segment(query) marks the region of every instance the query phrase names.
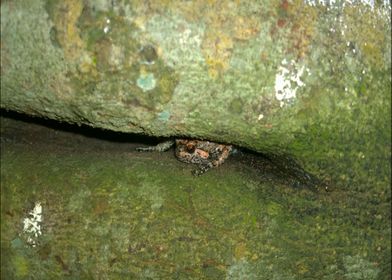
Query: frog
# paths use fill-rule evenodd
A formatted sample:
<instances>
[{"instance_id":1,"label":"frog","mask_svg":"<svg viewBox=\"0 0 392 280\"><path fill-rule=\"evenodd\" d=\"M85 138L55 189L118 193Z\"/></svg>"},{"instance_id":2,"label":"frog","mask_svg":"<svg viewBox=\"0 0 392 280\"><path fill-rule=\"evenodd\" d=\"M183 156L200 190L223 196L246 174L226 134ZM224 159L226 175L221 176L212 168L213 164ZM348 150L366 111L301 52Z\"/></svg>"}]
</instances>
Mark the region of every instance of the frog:
<instances>
[{"instance_id":1,"label":"frog","mask_svg":"<svg viewBox=\"0 0 392 280\"><path fill-rule=\"evenodd\" d=\"M188 139L170 139L155 146L135 148L138 151L145 151L149 152L153 151L164 152L168 150L175 145L175 155L178 160L185 163L189 163L198 165L198 169L193 170L192 173L195 176L200 176L212 168L222 165L232 152L234 147L231 145L218 143L204 140Z\"/></svg>"}]
</instances>

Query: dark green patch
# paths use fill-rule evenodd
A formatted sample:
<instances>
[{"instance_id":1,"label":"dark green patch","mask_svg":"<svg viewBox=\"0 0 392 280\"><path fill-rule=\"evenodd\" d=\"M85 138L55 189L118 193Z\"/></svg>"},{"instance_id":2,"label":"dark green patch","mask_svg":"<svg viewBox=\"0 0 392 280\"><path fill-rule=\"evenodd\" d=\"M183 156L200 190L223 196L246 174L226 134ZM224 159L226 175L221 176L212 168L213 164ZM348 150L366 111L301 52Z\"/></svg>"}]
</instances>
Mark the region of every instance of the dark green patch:
<instances>
[{"instance_id":1,"label":"dark green patch","mask_svg":"<svg viewBox=\"0 0 392 280\"><path fill-rule=\"evenodd\" d=\"M241 98L237 97L238 98L234 98L230 103L229 108L230 112L237 114L238 114L242 113L243 109L243 102Z\"/></svg>"},{"instance_id":2,"label":"dark green patch","mask_svg":"<svg viewBox=\"0 0 392 280\"><path fill-rule=\"evenodd\" d=\"M140 55L142 59L142 62L149 64L153 64L158 58L158 56L155 47L152 45L144 45L140 51Z\"/></svg>"},{"instance_id":3,"label":"dark green patch","mask_svg":"<svg viewBox=\"0 0 392 280\"><path fill-rule=\"evenodd\" d=\"M58 48L61 48L61 45L59 41L58 42L57 31L55 27L52 27L50 30L50 39L53 45L54 46Z\"/></svg>"}]
</instances>

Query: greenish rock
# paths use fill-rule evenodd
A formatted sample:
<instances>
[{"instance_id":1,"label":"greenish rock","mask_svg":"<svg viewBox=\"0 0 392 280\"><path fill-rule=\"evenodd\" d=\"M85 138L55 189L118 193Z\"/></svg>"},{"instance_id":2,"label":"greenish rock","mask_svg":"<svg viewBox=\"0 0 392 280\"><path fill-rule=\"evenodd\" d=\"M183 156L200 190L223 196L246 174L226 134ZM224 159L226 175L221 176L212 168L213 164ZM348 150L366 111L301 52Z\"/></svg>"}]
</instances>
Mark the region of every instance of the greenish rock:
<instances>
[{"instance_id":1,"label":"greenish rock","mask_svg":"<svg viewBox=\"0 0 392 280\"><path fill-rule=\"evenodd\" d=\"M386 1L335 1L329 4L315 1L250 1L194 2L160 1L148 4L130 1L1 1L1 108L62 121L124 132L140 133L154 136L198 138L233 144L267 154L288 155L297 159L300 164L332 187L351 188L361 191L372 189L388 191L390 179L391 113L391 30L390 3Z\"/></svg>"},{"instance_id":2,"label":"greenish rock","mask_svg":"<svg viewBox=\"0 0 392 280\"><path fill-rule=\"evenodd\" d=\"M293 188L274 179L263 179L259 171L234 157L219 168L213 169L198 178L190 174L195 167L176 160L173 151L162 153L142 153L135 151L135 143L109 142L78 134L73 130L56 130L30 123L1 118L1 165L0 182L1 192L1 279L240 279L261 279L286 280L318 279L327 280L388 279L391 274L391 201L389 192L370 186L370 191L359 192L354 189L337 189L331 192L315 192L305 188ZM26 230L25 223L27 218L39 231ZM42 211L34 211L38 204Z\"/></svg>"}]
</instances>

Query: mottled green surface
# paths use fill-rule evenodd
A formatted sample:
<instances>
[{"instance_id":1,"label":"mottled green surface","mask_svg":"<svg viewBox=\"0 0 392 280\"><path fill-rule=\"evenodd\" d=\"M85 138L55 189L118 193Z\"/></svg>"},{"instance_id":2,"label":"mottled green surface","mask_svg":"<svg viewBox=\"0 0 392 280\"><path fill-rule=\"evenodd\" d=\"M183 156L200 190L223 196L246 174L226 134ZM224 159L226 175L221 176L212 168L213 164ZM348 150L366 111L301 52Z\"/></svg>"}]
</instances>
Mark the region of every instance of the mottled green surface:
<instances>
[{"instance_id":1,"label":"mottled green surface","mask_svg":"<svg viewBox=\"0 0 392 280\"><path fill-rule=\"evenodd\" d=\"M234 157L218 169L214 169L199 178L190 175L194 166L178 162L170 151L162 154L134 152L135 144L120 141L112 142L91 138L92 133L83 129L67 128L69 132L80 131L89 137L2 118L1 138L1 277L5 279L272 279L337 279L352 280L389 279L391 271L390 190L369 185L367 192L358 192L355 187L347 191L337 189L330 192L315 192L305 189L293 189L278 182L261 180L259 172ZM42 205L41 235L37 237L23 231L23 221L38 202ZM32 247L30 236L36 245Z\"/></svg>"},{"instance_id":2,"label":"mottled green surface","mask_svg":"<svg viewBox=\"0 0 392 280\"><path fill-rule=\"evenodd\" d=\"M322 178L332 192L320 193L289 188L271 181L267 184L254 169L233 160L199 178L190 177L191 167L178 162L170 155L144 155L120 149L63 139L52 144L49 137L41 146L32 146L30 137L3 137L1 161L1 221L2 277L22 279L56 279L60 275L72 279L99 278L121 278L125 274L136 278L219 279L259 279L389 279L391 271L390 203L391 163L391 37L390 4L370 6L363 1L330 5L311 5L312 1L183 1L124 1L66 1L1 1L1 107L53 119L120 131L162 136L194 137L230 143L266 153L293 155L306 169ZM37 238L34 248L23 230L23 220L39 201L43 208L42 235Z\"/></svg>"},{"instance_id":3,"label":"mottled green surface","mask_svg":"<svg viewBox=\"0 0 392 280\"><path fill-rule=\"evenodd\" d=\"M390 4L379 1L372 7L364 1L336 2L332 5L316 5L311 1L155 1L147 5L144 1L75 1L1 1L1 107L34 115L118 131L141 133L158 136L184 136L231 143L259 151L293 155L310 171L345 188L354 188L364 191L372 187L383 190L388 187L390 178L391 112L391 37Z\"/></svg>"}]
</instances>

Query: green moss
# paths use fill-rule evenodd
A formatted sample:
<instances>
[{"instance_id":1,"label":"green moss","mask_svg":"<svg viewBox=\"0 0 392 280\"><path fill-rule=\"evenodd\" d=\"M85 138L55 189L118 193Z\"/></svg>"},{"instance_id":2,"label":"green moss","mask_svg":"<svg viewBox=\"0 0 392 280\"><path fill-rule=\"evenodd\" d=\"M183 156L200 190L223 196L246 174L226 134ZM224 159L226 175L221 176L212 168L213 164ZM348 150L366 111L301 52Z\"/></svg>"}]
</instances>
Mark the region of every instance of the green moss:
<instances>
[{"instance_id":1,"label":"green moss","mask_svg":"<svg viewBox=\"0 0 392 280\"><path fill-rule=\"evenodd\" d=\"M241 98L235 98L230 102L229 109L232 113L238 114L242 113L243 109L243 102Z\"/></svg>"},{"instance_id":2,"label":"green moss","mask_svg":"<svg viewBox=\"0 0 392 280\"><path fill-rule=\"evenodd\" d=\"M267 211L268 215L273 216L282 215L282 206L279 204L271 201L267 206Z\"/></svg>"},{"instance_id":3,"label":"green moss","mask_svg":"<svg viewBox=\"0 0 392 280\"><path fill-rule=\"evenodd\" d=\"M2 254L13 256L10 261L2 262L2 276L11 277L27 275L33 278L52 277L120 277L127 275L162 278L183 277L193 279L221 277L233 278L246 275L249 279L272 276L276 279L302 279L308 277L325 277L326 270L332 279L362 272L376 278L391 267L382 261L390 252L389 243L385 243L390 225L383 222L389 208L386 194L375 199L371 193L351 192L316 193L306 190L292 189L273 182L265 183L256 171L232 161L199 177L192 177L191 170L195 167L176 161L171 153L149 154L105 152L95 153L70 152L66 147L47 153L48 145L32 150L27 146L12 144L3 145L1 182L2 208ZM22 219L38 199L43 204L43 233L36 248L30 247L20 233ZM361 257L347 258L359 253Z\"/></svg>"},{"instance_id":4,"label":"green moss","mask_svg":"<svg viewBox=\"0 0 392 280\"><path fill-rule=\"evenodd\" d=\"M31 274L31 272L29 268L29 264L27 259L24 257L20 255L17 255L12 258L12 262L14 269L15 273L15 277L20 279L23 278L24 278L30 274Z\"/></svg>"}]
</instances>

